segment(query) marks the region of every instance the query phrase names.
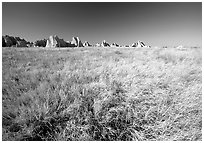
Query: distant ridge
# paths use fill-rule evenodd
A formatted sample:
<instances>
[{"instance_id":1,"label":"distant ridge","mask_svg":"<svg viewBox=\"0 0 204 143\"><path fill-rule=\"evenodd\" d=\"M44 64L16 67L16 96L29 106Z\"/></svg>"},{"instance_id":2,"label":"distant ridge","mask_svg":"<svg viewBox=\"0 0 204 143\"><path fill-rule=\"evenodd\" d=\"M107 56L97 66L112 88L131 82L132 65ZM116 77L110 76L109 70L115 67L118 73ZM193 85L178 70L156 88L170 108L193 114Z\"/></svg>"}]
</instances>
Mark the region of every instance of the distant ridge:
<instances>
[{"instance_id":1,"label":"distant ridge","mask_svg":"<svg viewBox=\"0 0 204 143\"><path fill-rule=\"evenodd\" d=\"M8 35L4 35L6 36L2 36L2 47L54 47L52 48L59 47L88 47L92 46L101 47L137 47L135 48L142 47L149 47L151 46L146 46L143 41L140 41L140 40L135 43L134 43L130 46L124 45L126 46L121 46L115 43L111 44L110 44L104 40L103 40L101 44L99 43L95 44L97 45L92 45L87 41L86 40L83 44L79 37L72 37L72 41L70 42L60 38L56 35L52 35L45 39L36 40L35 42L31 42L27 41L26 40L19 37L10 36Z\"/></svg>"},{"instance_id":2,"label":"distant ridge","mask_svg":"<svg viewBox=\"0 0 204 143\"><path fill-rule=\"evenodd\" d=\"M31 44L33 43L27 41L26 40L19 37L10 36L8 35L4 35L6 36L2 36L2 47L30 47L30 43Z\"/></svg>"},{"instance_id":3,"label":"distant ridge","mask_svg":"<svg viewBox=\"0 0 204 143\"><path fill-rule=\"evenodd\" d=\"M147 46L144 44L145 43L139 40L137 43L133 43L132 46L133 47L141 48L142 47L149 47L151 46Z\"/></svg>"},{"instance_id":4,"label":"distant ridge","mask_svg":"<svg viewBox=\"0 0 204 143\"><path fill-rule=\"evenodd\" d=\"M65 42L62 38L61 40L57 35L52 36L52 35L47 39L46 43L46 47L68 47L69 43Z\"/></svg>"}]
</instances>

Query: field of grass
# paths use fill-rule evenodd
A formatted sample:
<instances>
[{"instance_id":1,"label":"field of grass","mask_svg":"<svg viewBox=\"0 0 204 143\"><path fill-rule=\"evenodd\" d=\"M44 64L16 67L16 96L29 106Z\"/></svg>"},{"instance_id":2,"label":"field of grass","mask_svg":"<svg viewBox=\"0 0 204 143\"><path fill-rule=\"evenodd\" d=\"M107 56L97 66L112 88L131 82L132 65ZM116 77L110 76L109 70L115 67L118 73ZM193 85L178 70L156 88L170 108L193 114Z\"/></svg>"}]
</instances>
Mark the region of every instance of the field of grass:
<instances>
[{"instance_id":1,"label":"field of grass","mask_svg":"<svg viewBox=\"0 0 204 143\"><path fill-rule=\"evenodd\" d=\"M2 55L2 140L46 140L69 141L126 141L130 140L147 141L171 141L175 140L186 141L202 141L202 48L193 48L185 50L180 50L172 48L134 48L84 48L60 50L8 48L3 48Z\"/></svg>"}]
</instances>

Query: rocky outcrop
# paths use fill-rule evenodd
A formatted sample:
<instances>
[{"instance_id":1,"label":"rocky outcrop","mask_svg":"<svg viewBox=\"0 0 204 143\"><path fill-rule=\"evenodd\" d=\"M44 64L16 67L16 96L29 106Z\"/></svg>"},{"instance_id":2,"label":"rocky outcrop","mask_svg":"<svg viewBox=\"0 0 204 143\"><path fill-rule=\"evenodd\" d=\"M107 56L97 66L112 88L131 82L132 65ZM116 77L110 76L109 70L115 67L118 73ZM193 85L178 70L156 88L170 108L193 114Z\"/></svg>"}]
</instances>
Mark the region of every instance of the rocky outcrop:
<instances>
[{"instance_id":1,"label":"rocky outcrop","mask_svg":"<svg viewBox=\"0 0 204 143\"><path fill-rule=\"evenodd\" d=\"M45 47L46 45L47 39L42 39L44 40L38 40L34 42L34 47Z\"/></svg>"},{"instance_id":2,"label":"rocky outcrop","mask_svg":"<svg viewBox=\"0 0 204 143\"><path fill-rule=\"evenodd\" d=\"M51 36L47 39L46 43L46 47L59 47L57 40L56 41L57 36Z\"/></svg>"},{"instance_id":3,"label":"rocky outcrop","mask_svg":"<svg viewBox=\"0 0 204 143\"><path fill-rule=\"evenodd\" d=\"M2 35L2 47L6 47L6 43L4 37Z\"/></svg>"},{"instance_id":4,"label":"rocky outcrop","mask_svg":"<svg viewBox=\"0 0 204 143\"><path fill-rule=\"evenodd\" d=\"M103 46L101 47L110 47L110 44L109 44L104 40L101 45Z\"/></svg>"},{"instance_id":5,"label":"rocky outcrop","mask_svg":"<svg viewBox=\"0 0 204 143\"><path fill-rule=\"evenodd\" d=\"M114 43L109 46L113 47L119 47L119 45L115 43Z\"/></svg>"},{"instance_id":6,"label":"rocky outcrop","mask_svg":"<svg viewBox=\"0 0 204 143\"><path fill-rule=\"evenodd\" d=\"M143 43L145 42L139 41L137 43L133 43L132 46L133 47L138 47L136 48L145 47L149 47L151 46L147 46Z\"/></svg>"},{"instance_id":7,"label":"rocky outcrop","mask_svg":"<svg viewBox=\"0 0 204 143\"><path fill-rule=\"evenodd\" d=\"M80 37L73 37L71 43L72 44L76 45L74 46L77 47L84 47L80 39L78 38Z\"/></svg>"},{"instance_id":8,"label":"rocky outcrop","mask_svg":"<svg viewBox=\"0 0 204 143\"><path fill-rule=\"evenodd\" d=\"M134 43L133 42L132 47L136 47L137 45L138 44Z\"/></svg>"},{"instance_id":9,"label":"rocky outcrop","mask_svg":"<svg viewBox=\"0 0 204 143\"><path fill-rule=\"evenodd\" d=\"M12 41L12 45L15 46L18 42L16 41L24 41L26 40L19 38L21 37L17 37L9 36L10 40Z\"/></svg>"},{"instance_id":10,"label":"rocky outcrop","mask_svg":"<svg viewBox=\"0 0 204 143\"><path fill-rule=\"evenodd\" d=\"M7 35L2 37L4 38L4 40L6 44L5 43L5 47L10 47L14 44L13 43L9 36Z\"/></svg>"},{"instance_id":11,"label":"rocky outcrop","mask_svg":"<svg viewBox=\"0 0 204 143\"><path fill-rule=\"evenodd\" d=\"M69 41L66 41L67 45L67 47L75 47L75 44L73 44Z\"/></svg>"},{"instance_id":12,"label":"rocky outcrop","mask_svg":"<svg viewBox=\"0 0 204 143\"><path fill-rule=\"evenodd\" d=\"M102 44L98 43L97 42L96 47L101 47L101 45Z\"/></svg>"},{"instance_id":13,"label":"rocky outcrop","mask_svg":"<svg viewBox=\"0 0 204 143\"><path fill-rule=\"evenodd\" d=\"M85 41L83 45L85 47L93 46L89 43L90 42Z\"/></svg>"},{"instance_id":14,"label":"rocky outcrop","mask_svg":"<svg viewBox=\"0 0 204 143\"><path fill-rule=\"evenodd\" d=\"M3 36L2 37L2 47L27 47L27 43L28 44L31 42L27 42L25 39L21 39L20 37L15 37L7 35Z\"/></svg>"},{"instance_id":15,"label":"rocky outcrop","mask_svg":"<svg viewBox=\"0 0 204 143\"><path fill-rule=\"evenodd\" d=\"M17 41L17 45L15 46L20 47L28 47L27 44L27 42L25 41Z\"/></svg>"},{"instance_id":16,"label":"rocky outcrop","mask_svg":"<svg viewBox=\"0 0 204 143\"><path fill-rule=\"evenodd\" d=\"M56 35L52 36L52 35L47 39L46 43L46 47L67 47L68 46L67 42L66 42L62 39L61 39L57 36Z\"/></svg>"},{"instance_id":17,"label":"rocky outcrop","mask_svg":"<svg viewBox=\"0 0 204 143\"><path fill-rule=\"evenodd\" d=\"M144 47L147 46L143 43L145 42L139 41L138 40L136 48L137 47Z\"/></svg>"},{"instance_id":18,"label":"rocky outcrop","mask_svg":"<svg viewBox=\"0 0 204 143\"><path fill-rule=\"evenodd\" d=\"M34 43L32 42L28 43L27 42L27 47L34 47Z\"/></svg>"},{"instance_id":19,"label":"rocky outcrop","mask_svg":"<svg viewBox=\"0 0 204 143\"><path fill-rule=\"evenodd\" d=\"M2 47L87 47L91 46L102 47L145 47L149 48L150 46L145 45L145 43L141 41L136 42L129 46L127 45L121 46L115 43L111 44L111 45L104 40L103 40L101 44L99 43L95 44L97 45L92 45L88 42L86 40L83 44L81 41L79 38L80 37L73 37L71 42L67 41L63 41L65 40L59 38L58 36L54 35L55 36L50 36L48 39L38 40L33 43L31 43L27 41L26 40L19 37L15 37L7 35L3 36L2 37ZM180 46L176 49L185 49Z\"/></svg>"}]
</instances>

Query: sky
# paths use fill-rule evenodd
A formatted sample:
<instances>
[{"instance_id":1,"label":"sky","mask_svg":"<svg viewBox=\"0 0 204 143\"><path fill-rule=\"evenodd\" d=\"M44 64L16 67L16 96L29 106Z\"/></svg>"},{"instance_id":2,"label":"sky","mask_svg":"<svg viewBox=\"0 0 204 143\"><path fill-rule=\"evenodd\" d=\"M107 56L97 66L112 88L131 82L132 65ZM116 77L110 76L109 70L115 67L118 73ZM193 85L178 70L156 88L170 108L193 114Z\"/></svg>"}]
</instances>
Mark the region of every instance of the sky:
<instances>
[{"instance_id":1,"label":"sky","mask_svg":"<svg viewBox=\"0 0 204 143\"><path fill-rule=\"evenodd\" d=\"M180 2L182 3L174 2L167 3L151 2L76 2L26 2L2 2L2 35L18 36L27 40L28 41L33 42L40 39L46 39L51 35L58 35L59 38L62 38L66 41L71 41L72 37L77 36L81 39L82 42L87 41L92 44L101 43L104 39L109 43L116 43L122 45L131 45L139 40L143 41L146 45L155 46L176 46L180 45L189 46L202 46L202 2Z\"/></svg>"}]
</instances>

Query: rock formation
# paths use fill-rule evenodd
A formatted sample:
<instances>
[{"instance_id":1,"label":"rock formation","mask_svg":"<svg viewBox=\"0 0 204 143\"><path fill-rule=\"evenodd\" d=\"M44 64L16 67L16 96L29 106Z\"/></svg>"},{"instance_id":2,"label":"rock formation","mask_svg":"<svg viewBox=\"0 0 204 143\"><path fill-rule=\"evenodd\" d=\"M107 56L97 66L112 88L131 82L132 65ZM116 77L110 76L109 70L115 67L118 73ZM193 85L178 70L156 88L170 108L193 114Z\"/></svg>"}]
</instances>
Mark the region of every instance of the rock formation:
<instances>
[{"instance_id":1,"label":"rock formation","mask_svg":"<svg viewBox=\"0 0 204 143\"><path fill-rule=\"evenodd\" d=\"M19 37L15 37L7 35L3 36L2 37L2 47L84 47L93 46L88 42L86 40L83 44L81 41L79 38L80 37L73 37L71 42L67 41L63 41L65 40L59 38L58 36L54 35L55 36L50 36L48 39L38 40L33 43L33 42L31 43L25 40L26 39L22 39ZM111 44L111 45L104 40L103 40L101 44L99 43L97 43L96 45L92 45L94 46L99 47L103 46L101 47L123 47L115 43ZM139 41L129 46L127 45L122 46L124 47L144 47L148 48L151 46L146 46L143 41ZM176 49L185 49L180 46Z\"/></svg>"},{"instance_id":2,"label":"rock formation","mask_svg":"<svg viewBox=\"0 0 204 143\"><path fill-rule=\"evenodd\" d=\"M96 47L101 47L101 44L100 43L96 43Z\"/></svg>"},{"instance_id":3,"label":"rock formation","mask_svg":"<svg viewBox=\"0 0 204 143\"><path fill-rule=\"evenodd\" d=\"M80 37L73 37L71 43L72 44L76 45L74 46L77 47L83 47L83 45L80 39L78 38Z\"/></svg>"},{"instance_id":4,"label":"rock formation","mask_svg":"<svg viewBox=\"0 0 204 143\"><path fill-rule=\"evenodd\" d=\"M111 47L119 47L119 45L115 43L111 44Z\"/></svg>"},{"instance_id":5,"label":"rock formation","mask_svg":"<svg viewBox=\"0 0 204 143\"><path fill-rule=\"evenodd\" d=\"M28 43L27 42L27 47L34 47L34 43L32 42Z\"/></svg>"},{"instance_id":6,"label":"rock formation","mask_svg":"<svg viewBox=\"0 0 204 143\"><path fill-rule=\"evenodd\" d=\"M83 45L85 47L93 46L89 43L90 42L85 41Z\"/></svg>"},{"instance_id":7,"label":"rock formation","mask_svg":"<svg viewBox=\"0 0 204 143\"><path fill-rule=\"evenodd\" d=\"M21 37L17 37L9 36L9 37L12 42L12 46L16 46L18 40L19 41L23 41L27 42L25 40L20 38Z\"/></svg>"},{"instance_id":8,"label":"rock formation","mask_svg":"<svg viewBox=\"0 0 204 143\"><path fill-rule=\"evenodd\" d=\"M47 39L46 43L46 47L67 47L68 46L67 42L66 42L62 39L61 39L57 36L56 35L52 36L52 35Z\"/></svg>"},{"instance_id":9,"label":"rock formation","mask_svg":"<svg viewBox=\"0 0 204 143\"><path fill-rule=\"evenodd\" d=\"M6 47L6 43L4 37L2 35L2 47Z\"/></svg>"},{"instance_id":10,"label":"rock formation","mask_svg":"<svg viewBox=\"0 0 204 143\"><path fill-rule=\"evenodd\" d=\"M133 42L132 47L136 47L137 45L138 44L134 43Z\"/></svg>"},{"instance_id":11,"label":"rock formation","mask_svg":"<svg viewBox=\"0 0 204 143\"><path fill-rule=\"evenodd\" d=\"M2 37L2 47L27 47L27 44L31 42L29 42L25 41L27 40L22 39L19 37L15 37L7 35L3 36Z\"/></svg>"},{"instance_id":12,"label":"rock formation","mask_svg":"<svg viewBox=\"0 0 204 143\"><path fill-rule=\"evenodd\" d=\"M110 45L104 40L101 45L103 46L101 47L110 47Z\"/></svg>"},{"instance_id":13,"label":"rock formation","mask_svg":"<svg viewBox=\"0 0 204 143\"><path fill-rule=\"evenodd\" d=\"M132 46L133 47L138 47L136 48L145 47L149 47L151 46L147 46L143 43L145 42L139 41L137 43L133 43Z\"/></svg>"},{"instance_id":14,"label":"rock formation","mask_svg":"<svg viewBox=\"0 0 204 143\"><path fill-rule=\"evenodd\" d=\"M46 43L46 47L59 47L57 39L58 38L55 34L55 36L51 36L47 39Z\"/></svg>"},{"instance_id":15,"label":"rock formation","mask_svg":"<svg viewBox=\"0 0 204 143\"><path fill-rule=\"evenodd\" d=\"M46 45L47 39L42 39L44 40L38 40L34 42L34 47L45 47Z\"/></svg>"},{"instance_id":16,"label":"rock formation","mask_svg":"<svg viewBox=\"0 0 204 143\"><path fill-rule=\"evenodd\" d=\"M145 46L144 42L140 41L138 41L136 47L145 47Z\"/></svg>"},{"instance_id":17,"label":"rock formation","mask_svg":"<svg viewBox=\"0 0 204 143\"><path fill-rule=\"evenodd\" d=\"M4 36L3 37L6 44L5 43L5 47L11 47L13 44L11 40L8 35Z\"/></svg>"},{"instance_id":18,"label":"rock formation","mask_svg":"<svg viewBox=\"0 0 204 143\"><path fill-rule=\"evenodd\" d=\"M25 41L17 41L17 43L16 47L28 47L27 44L27 42Z\"/></svg>"},{"instance_id":19,"label":"rock formation","mask_svg":"<svg viewBox=\"0 0 204 143\"><path fill-rule=\"evenodd\" d=\"M70 41L66 41L67 45L67 47L75 47L75 44L71 44L71 42Z\"/></svg>"}]
</instances>

